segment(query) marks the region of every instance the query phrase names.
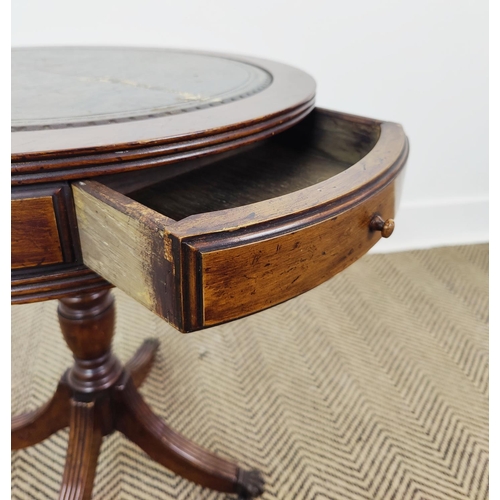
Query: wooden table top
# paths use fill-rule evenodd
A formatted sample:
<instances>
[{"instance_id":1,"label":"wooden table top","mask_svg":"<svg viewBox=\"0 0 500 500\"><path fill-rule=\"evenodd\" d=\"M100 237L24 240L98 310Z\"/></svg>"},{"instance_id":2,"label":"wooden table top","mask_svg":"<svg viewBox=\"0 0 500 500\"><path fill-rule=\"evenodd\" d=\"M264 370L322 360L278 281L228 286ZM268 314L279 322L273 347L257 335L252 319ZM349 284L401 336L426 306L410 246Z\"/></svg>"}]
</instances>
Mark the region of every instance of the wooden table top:
<instances>
[{"instance_id":1,"label":"wooden table top","mask_svg":"<svg viewBox=\"0 0 500 500\"><path fill-rule=\"evenodd\" d=\"M310 111L314 103L315 81L302 71L283 64L254 58L161 49L119 48L76 48L34 48L14 49L12 53L12 137L13 183L20 184L65 178L65 173L71 174L75 161L61 162L61 158L85 156L78 164L93 165L141 158L158 154L150 148L168 145L182 143L183 152L190 150L192 155L211 144L212 152L218 152L227 143L245 136L248 142L271 135L278 124L282 128ZM138 168L158 165L143 163ZM125 158L125 150L132 150ZM56 169L59 173L48 175Z\"/></svg>"},{"instance_id":2,"label":"wooden table top","mask_svg":"<svg viewBox=\"0 0 500 500\"><path fill-rule=\"evenodd\" d=\"M54 298L115 285L184 332L201 329L265 309L313 288L357 260L381 238L391 236L401 184L398 180L408 154L408 142L400 125L314 108L315 82L307 73L287 65L249 57L162 49L120 48L39 48L13 50L12 157L12 271L13 301L21 303Z\"/></svg>"}]
</instances>

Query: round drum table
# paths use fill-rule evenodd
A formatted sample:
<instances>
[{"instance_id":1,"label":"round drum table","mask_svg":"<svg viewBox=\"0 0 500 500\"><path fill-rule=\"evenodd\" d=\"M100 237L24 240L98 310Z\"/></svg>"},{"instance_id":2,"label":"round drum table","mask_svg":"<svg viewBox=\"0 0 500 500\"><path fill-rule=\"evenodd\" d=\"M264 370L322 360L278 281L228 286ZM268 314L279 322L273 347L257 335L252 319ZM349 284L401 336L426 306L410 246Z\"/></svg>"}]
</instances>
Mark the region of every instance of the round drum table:
<instances>
[{"instance_id":1,"label":"round drum table","mask_svg":"<svg viewBox=\"0 0 500 500\"><path fill-rule=\"evenodd\" d=\"M37 48L12 51L12 303L59 299L58 315L64 339L74 355L74 365L63 375L52 399L37 411L12 418L12 449L34 445L66 426L70 428L67 458L60 494L60 499L90 499L101 439L118 429L157 461L178 474L207 487L246 498L260 496L265 486L259 471L246 471L177 434L152 412L137 390L151 368L158 342L148 339L124 366L111 352L114 323L114 303L109 289L115 285L182 332L200 330L252 314L304 293L335 275L360 258L381 238L390 236L409 144L400 125L314 108L315 82L305 72L276 62L224 54L132 48Z\"/></svg>"}]
</instances>

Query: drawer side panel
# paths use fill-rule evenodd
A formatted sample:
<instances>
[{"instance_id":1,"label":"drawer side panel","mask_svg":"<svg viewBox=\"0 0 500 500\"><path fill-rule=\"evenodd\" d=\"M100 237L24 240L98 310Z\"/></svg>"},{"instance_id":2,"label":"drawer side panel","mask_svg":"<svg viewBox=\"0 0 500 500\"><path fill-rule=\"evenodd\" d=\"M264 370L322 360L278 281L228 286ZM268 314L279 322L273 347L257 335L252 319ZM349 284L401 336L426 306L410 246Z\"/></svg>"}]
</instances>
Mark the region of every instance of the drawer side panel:
<instances>
[{"instance_id":1,"label":"drawer side panel","mask_svg":"<svg viewBox=\"0 0 500 500\"><path fill-rule=\"evenodd\" d=\"M85 181L73 185L73 190L84 264L142 304L166 320L175 323L175 308L173 302L173 263L168 260L165 243L165 234L161 224L156 224L140 214L132 212L126 204L115 203L114 197L128 199L95 182Z\"/></svg>"}]
</instances>

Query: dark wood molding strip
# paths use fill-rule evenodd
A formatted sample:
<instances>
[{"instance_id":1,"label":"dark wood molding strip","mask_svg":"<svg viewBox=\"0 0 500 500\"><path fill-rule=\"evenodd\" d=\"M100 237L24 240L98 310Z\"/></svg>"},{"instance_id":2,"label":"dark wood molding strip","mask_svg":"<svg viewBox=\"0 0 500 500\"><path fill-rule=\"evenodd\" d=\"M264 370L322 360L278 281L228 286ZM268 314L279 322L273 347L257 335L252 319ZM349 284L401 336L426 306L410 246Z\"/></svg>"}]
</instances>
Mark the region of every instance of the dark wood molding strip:
<instances>
[{"instance_id":1,"label":"dark wood molding strip","mask_svg":"<svg viewBox=\"0 0 500 500\"><path fill-rule=\"evenodd\" d=\"M67 266L50 271L44 270L39 270L35 275L18 272L13 272L11 280L11 304L20 304L61 298L74 293L78 293L82 291L98 290L112 287L112 285L97 274L81 264L69 267Z\"/></svg>"},{"instance_id":2,"label":"dark wood molding strip","mask_svg":"<svg viewBox=\"0 0 500 500\"><path fill-rule=\"evenodd\" d=\"M50 160L43 159L38 161L20 162L15 161L12 165L12 185L17 185L94 177L99 175L114 174L157 167L195 158L199 158L235 149L272 136L289 128L300 121L314 109L314 98L305 104L286 113L265 122L246 128L238 129L233 132L228 132L178 143L168 146L146 147L141 149L123 150L102 155L90 155L85 157L61 158Z\"/></svg>"}]
</instances>

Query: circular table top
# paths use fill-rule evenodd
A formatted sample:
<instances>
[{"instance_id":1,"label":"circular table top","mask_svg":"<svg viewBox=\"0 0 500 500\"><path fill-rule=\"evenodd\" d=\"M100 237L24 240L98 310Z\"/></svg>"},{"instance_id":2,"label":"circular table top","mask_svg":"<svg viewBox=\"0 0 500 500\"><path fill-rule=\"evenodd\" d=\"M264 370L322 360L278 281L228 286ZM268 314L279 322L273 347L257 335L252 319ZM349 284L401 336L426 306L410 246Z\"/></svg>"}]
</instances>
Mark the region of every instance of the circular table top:
<instances>
[{"instance_id":1,"label":"circular table top","mask_svg":"<svg viewBox=\"0 0 500 500\"><path fill-rule=\"evenodd\" d=\"M257 66L235 60L201 54L154 50L148 51L137 49L119 50L110 48L97 50L88 48L60 49L34 49L14 50L12 56L12 131L37 130L106 123L113 119L114 123L176 114L228 103L248 97L267 88L272 82L271 74Z\"/></svg>"},{"instance_id":2,"label":"circular table top","mask_svg":"<svg viewBox=\"0 0 500 500\"><path fill-rule=\"evenodd\" d=\"M116 161L122 162L172 153L172 146L182 144L183 158L214 153L262 139L292 125L313 109L316 83L309 75L293 67L261 59L223 54L162 49L93 47L14 49L12 53L12 146L13 174L19 183L28 182L37 171L39 182L64 178L63 172L71 172L75 165L75 158L80 158L79 165L93 166ZM140 169L149 166L143 162ZM125 150L130 154L121 156Z\"/></svg>"}]
</instances>

